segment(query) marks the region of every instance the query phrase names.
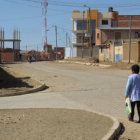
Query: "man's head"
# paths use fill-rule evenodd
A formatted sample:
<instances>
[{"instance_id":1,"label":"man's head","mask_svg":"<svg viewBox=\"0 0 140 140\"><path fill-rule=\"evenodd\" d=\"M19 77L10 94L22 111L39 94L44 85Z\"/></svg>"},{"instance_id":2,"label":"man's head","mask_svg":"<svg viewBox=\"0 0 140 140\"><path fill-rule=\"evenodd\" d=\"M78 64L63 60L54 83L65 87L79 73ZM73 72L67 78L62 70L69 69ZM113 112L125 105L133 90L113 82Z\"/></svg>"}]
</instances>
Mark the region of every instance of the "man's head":
<instances>
[{"instance_id":1,"label":"man's head","mask_svg":"<svg viewBox=\"0 0 140 140\"><path fill-rule=\"evenodd\" d=\"M131 68L132 72L133 73L134 73L138 74L140 69L139 65L135 64L134 65L133 64Z\"/></svg>"}]
</instances>

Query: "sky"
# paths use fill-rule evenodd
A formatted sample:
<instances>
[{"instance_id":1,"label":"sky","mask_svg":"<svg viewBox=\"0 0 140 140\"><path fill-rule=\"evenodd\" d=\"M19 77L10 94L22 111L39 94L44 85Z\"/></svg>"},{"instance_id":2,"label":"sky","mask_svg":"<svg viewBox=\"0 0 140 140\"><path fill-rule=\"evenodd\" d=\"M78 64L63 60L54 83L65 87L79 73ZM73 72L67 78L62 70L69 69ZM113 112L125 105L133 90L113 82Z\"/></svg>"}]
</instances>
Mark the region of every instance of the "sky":
<instances>
[{"instance_id":1,"label":"sky","mask_svg":"<svg viewBox=\"0 0 140 140\"><path fill-rule=\"evenodd\" d=\"M48 29L47 33L47 37L48 43L53 45L54 48L56 40L55 31L55 25L57 26L58 34L58 46L63 47L67 46L66 45L66 33L68 33L68 36L71 41L73 24L72 22L71 15L73 10L78 10L82 12L83 10L87 10L89 8L87 8L82 5L86 5L92 9L97 9L102 12L106 12L108 11L108 7L112 6L116 12L118 10L120 15L140 15L140 1L138 0L116 0L118 1L112 0L78 0L47 0L48 4L47 11L47 29ZM5 32L5 37L6 39L13 38L13 30L16 29L20 30L21 34L21 50L26 50L26 46L27 46L27 50L35 49L36 50L42 50L42 32L43 20L42 9L43 5L41 4L44 0L0 0L0 28L4 28ZM12 46L12 43L6 43L6 46Z\"/></svg>"}]
</instances>

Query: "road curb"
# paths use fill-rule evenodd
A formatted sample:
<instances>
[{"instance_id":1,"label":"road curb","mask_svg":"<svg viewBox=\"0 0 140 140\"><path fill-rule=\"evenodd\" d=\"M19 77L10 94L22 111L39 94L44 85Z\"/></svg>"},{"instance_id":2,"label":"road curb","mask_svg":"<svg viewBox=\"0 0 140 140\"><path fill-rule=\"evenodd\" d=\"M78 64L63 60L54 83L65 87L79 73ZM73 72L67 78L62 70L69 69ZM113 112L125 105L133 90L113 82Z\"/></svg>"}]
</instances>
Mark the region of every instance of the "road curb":
<instances>
[{"instance_id":1,"label":"road curb","mask_svg":"<svg viewBox=\"0 0 140 140\"><path fill-rule=\"evenodd\" d=\"M109 118L113 121L113 125L110 129L109 132L100 140L114 140L115 137L119 134L121 130L121 126L119 121L114 117L113 116L102 113L101 113L87 109L87 111L89 111L102 116L105 117Z\"/></svg>"},{"instance_id":2,"label":"road curb","mask_svg":"<svg viewBox=\"0 0 140 140\"><path fill-rule=\"evenodd\" d=\"M91 66L97 66L105 68L111 67L111 65L107 65L96 63L85 62L73 61L69 61L63 60L65 61L57 61L60 63L68 63L77 64Z\"/></svg>"},{"instance_id":3,"label":"road curb","mask_svg":"<svg viewBox=\"0 0 140 140\"><path fill-rule=\"evenodd\" d=\"M14 96L28 94L33 93L46 89L47 87L45 84L39 81L32 78L31 79L31 80L36 81L41 85L35 88L33 88L29 90L25 91L15 92L4 95L0 95L0 97ZM12 72L14 72L10 69L7 69ZM20 73L19 73L17 74L24 75Z\"/></svg>"},{"instance_id":4,"label":"road curb","mask_svg":"<svg viewBox=\"0 0 140 140\"><path fill-rule=\"evenodd\" d=\"M0 97L14 96L27 94L34 93L40 91L44 89L46 89L46 85L44 84L40 84L42 85L38 87L30 90L18 92L11 93L4 95L0 95ZM36 81L37 81L37 80L36 79ZM39 81L38 80L38 82L39 82Z\"/></svg>"},{"instance_id":5,"label":"road curb","mask_svg":"<svg viewBox=\"0 0 140 140\"><path fill-rule=\"evenodd\" d=\"M121 126L119 121L111 116L110 117L108 117L112 119L114 123L112 127L109 131L102 139L103 140L114 140L115 137L119 134L121 130Z\"/></svg>"}]
</instances>

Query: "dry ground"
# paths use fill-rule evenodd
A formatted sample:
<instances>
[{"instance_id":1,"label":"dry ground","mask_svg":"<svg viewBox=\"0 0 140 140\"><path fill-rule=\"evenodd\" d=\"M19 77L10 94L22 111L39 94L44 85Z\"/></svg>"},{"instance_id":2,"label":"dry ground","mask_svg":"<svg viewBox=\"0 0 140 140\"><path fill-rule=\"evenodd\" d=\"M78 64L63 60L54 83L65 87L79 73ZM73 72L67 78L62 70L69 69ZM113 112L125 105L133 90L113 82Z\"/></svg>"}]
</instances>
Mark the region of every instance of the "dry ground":
<instances>
[{"instance_id":1,"label":"dry ground","mask_svg":"<svg viewBox=\"0 0 140 140\"><path fill-rule=\"evenodd\" d=\"M103 117L93 113L86 112L86 111L62 109L22 109L20 110L0 110L0 140L100 140L108 131L111 127L113 123L110 119Z\"/></svg>"},{"instance_id":2,"label":"dry ground","mask_svg":"<svg viewBox=\"0 0 140 140\"><path fill-rule=\"evenodd\" d=\"M26 91L36 87L40 85L40 83L32 79L30 78L32 77L25 77L25 76L18 73L16 73L12 71L9 70L8 67L3 66L5 65L0 65L0 96L4 96L8 94L10 94L14 95L14 93L24 91Z\"/></svg>"},{"instance_id":3,"label":"dry ground","mask_svg":"<svg viewBox=\"0 0 140 140\"><path fill-rule=\"evenodd\" d=\"M140 124L138 124L134 122L128 122L130 121L120 119L119 121L123 124L124 128L124 133L120 136L119 140L140 140Z\"/></svg>"},{"instance_id":4,"label":"dry ground","mask_svg":"<svg viewBox=\"0 0 140 140\"><path fill-rule=\"evenodd\" d=\"M94 59L92 58L82 58L84 59L78 58L75 58L71 59L67 59L63 61L74 62L82 62L89 63L98 64L96 65L101 64L106 65L110 65L110 67L108 68L113 69L128 70L129 70L134 63L130 63L129 65L129 63L125 63L121 62L122 63L116 62L106 62L94 63ZM139 64L140 66L140 63L136 63Z\"/></svg>"}]
</instances>

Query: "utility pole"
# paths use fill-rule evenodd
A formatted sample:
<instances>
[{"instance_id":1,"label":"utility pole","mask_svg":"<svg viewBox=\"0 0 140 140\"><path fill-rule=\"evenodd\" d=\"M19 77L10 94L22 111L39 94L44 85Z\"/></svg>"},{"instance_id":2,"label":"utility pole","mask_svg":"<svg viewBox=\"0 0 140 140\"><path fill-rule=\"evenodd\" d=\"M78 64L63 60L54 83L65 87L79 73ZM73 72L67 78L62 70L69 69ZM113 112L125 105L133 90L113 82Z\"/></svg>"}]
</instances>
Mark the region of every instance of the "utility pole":
<instances>
[{"instance_id":1,"label":"utility pole","mask_svg":"<svg viewBox=\"0 0 140 140\"><path fill-rule=\"evenodd\" d=\"M70 53L70 58L72 55L72 50L70 42L70 37L67 39L69 39L69 43Z\"/></svg>"},{"instance_id":2,"label":"utility pole","mask_svg":"<svg viewBox=\"0 0 140 140\"><path fill-rule=\"evenodd\" d=\"M82 29L83 29L82 42L82 59L84 55L84 19L85 11L83 11L83 22L82 27L83 25Z\"/></svg>"},{"instance_id":3,"label":"utility pole","mask_svg":"<svg viewBox=\"0 0 140 140\"><path fill-rule=\"evenodd\" d=\"M26 45L26 53L27 51L27 43Z\"/></svg>"},{"instance_id":4,"label":"utility pole","mask_svg":"<svg viewBox=\"0 0 140 140\"><path fill-rule=\"evenodd\" d=\"M129 64L131 60L131 40L132 36L131 31L132 33L132 26L131 28L132 24L132 16L130 16L129 27Z\"/></svg>"},{"instance_id":5,"label":"utility pole","mask_svg":"<svg viewBox=\"0 0 140 140\"><path fill-rule=\"evenodd\" d=\"M56 61L57 59L57 46L58 48L57 39L57 26L55 25L56 38Z\"/></svg>"},{"instance_id":6,"label":"utility pole","mask_svg":"<svg viewBox=\"0 0 140 140\"><path fill-rule=\"evenodd\" d=\"M91 40L92 42L91 37L92 37L91 24L91 9L89 7L89 30L90 36L89 40L90 52L91 58L92 56L92 45Z\"/></svg>"},{"instance_id":7,"label":"utility pole","mask_svg":"<svg viewBox=\"0 0 140 140\"><path fill-rule=\"evenodd\" d=\"M1 36L0 34L1 44L1 51L3 48L3 30L2 29L0 30Z\"/></svg>"},{"instance_id":8,"label":"utility pole","mask_svg":"<svg viewBox=\"0 0 140 140\"><path fill-rule=\"evenodd\" d=\"M89 50L89 56L90 54L92 58L92 37L91 24L91 10L89 6L85 5L83 5L83 7L87 7L88 9L89 14L88 12L89 19L87 20L89 21L88 24L88 35L89 37L88 36L89 40L89 46L88 44Z\"/></svg>"},{"instance_id":9,"label":"utility pole","mask_svg":"<svg viewBox=\"0 0 140 140\"><path fill-rule=\"evenodd\" d=\"M4 35L5 31L4 33L4 27L3 30L3 50L4 48Z\"/></svg>"},{"instance_id":10,"label":"utility pole","mask_svg":"<svg viewBox=\"0 0 140 140\"><path fill-rule=\"evenodd\" d=\"M37 62L38 54L38 46L37 44L37 49L36 56L36 60Z\"/></svg>"},{"instance_id":11,"label":"utility pole","mask_svg":"<svg viewBox=\"0 0 140 140\"><path fill-rule=\"evenodd\" d=\"M66 31L66 47L68 47L68 33Z\"/></svg>"},{"instance_id":12,"label":"utility pole","mask_svg":"<svg viewBox=\"0 0 140 140\"><path fill-rule=\"evenodd\" d=\"M71 47L70 42L70 36L69 39L69 47Z\"/></svg>"},{"instance_id":13,"label":"utility pole","mask_svg":"<svg viewBox=\"0 0 140 140\"><path fill-rule=\"evenodd\" d=\"M37 46L37 53L38 51L38 44Z\"/></svg>"}]
</instances>

